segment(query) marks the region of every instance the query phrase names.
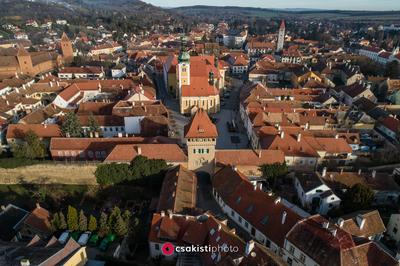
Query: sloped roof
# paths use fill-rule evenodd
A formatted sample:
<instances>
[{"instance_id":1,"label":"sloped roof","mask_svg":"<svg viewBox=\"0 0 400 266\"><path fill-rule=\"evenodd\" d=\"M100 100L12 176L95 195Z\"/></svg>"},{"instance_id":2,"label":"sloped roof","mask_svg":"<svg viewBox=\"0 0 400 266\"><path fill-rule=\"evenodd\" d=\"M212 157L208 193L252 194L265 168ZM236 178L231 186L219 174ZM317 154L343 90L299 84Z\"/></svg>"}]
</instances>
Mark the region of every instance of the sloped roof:
<instances>
[{"instance_id":1,"label":"sloped roof","mask_svg":"<svg viewBox=\"0 0 400 266\"><path fill-rule=\"evenodd\" d=\"M188 125L185 126L185 131L184 129L185 134L185 138L216 138L218 135L217 129L210 119L206 111L200 108L193 117L191 121Z\"/></svg>"}]
</instances>

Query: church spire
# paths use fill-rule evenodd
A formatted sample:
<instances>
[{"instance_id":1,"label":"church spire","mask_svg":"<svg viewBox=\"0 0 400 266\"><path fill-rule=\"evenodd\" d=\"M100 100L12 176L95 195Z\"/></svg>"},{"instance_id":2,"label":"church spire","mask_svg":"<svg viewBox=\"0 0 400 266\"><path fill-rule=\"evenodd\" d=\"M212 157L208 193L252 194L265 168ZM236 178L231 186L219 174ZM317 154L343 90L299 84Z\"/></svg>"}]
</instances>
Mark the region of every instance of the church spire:
<instances>
[{"instance_id":1,"label":"church spire","mask_svg":"<svg viewBox=\"0 0 400 266\"><path fill-rule=\"evenodd\" d=\"M180 53L178 57L178 61L179 63L186 62L190 62L190 56L187 50L187 37L185 36L181 36L181 48Z\"/></svg>"}]
</instances>

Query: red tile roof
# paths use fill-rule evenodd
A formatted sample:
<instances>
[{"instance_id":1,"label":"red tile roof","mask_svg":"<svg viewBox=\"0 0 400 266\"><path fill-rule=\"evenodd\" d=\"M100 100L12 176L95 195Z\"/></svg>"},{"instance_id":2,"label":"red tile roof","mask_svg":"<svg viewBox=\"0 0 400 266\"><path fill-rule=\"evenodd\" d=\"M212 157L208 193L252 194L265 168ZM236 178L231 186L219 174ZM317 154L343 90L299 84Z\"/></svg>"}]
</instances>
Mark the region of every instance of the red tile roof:
<instances>
[{"instance_id":1,"label":"red tile roof","mask_svg":"<svg viewBox=\"0 0 400 266\"><path fill-rule=\"evenodd\" d=\"M110 153L105 160L105 162L129 162L137 156L141 155L146 157L150 159L163 159L169 163L182 162L186 162L187 158L182 149L176 144L119 144L114 147L114 149Z\"/></svg>"},{"instance_id":2,"label":"red tile roof","mask_svg":"<svg viewBox=\"0 0 400 266\"><path fill-rule=\"evenodd\" d=\"M219 90L213 85L210 84L208 80L208 76L203 76L199 77L190 77L190 84L188 85L182 85L182 97L201 97L214 96L219 94Z\"/></svg>"},{"instance_id":3,"label":"red tile roof","mask_svg":"<svg viewBox=\"0 0 400 266\"><path fill-rule=\"evenodd\" d=\"M263 233L267 237L279 246L283 247L285 236L290 230L302 217L291 209L287 207L277 199L269 195L265 192L259 189L255 189L246 176L230 167L224 167L215 174L212 180L213 187L218 193L224 202L238 213L253 226Z\"/></svg>"},{"instance_id":4,"label":"red tile roof","mask_svg":"<svg viewBox=\"0 0 400 266\"><path fill-rule=\"evenodd\" d=\"M184 133L185 138L216 138L218 135L217 129L215 125L213 124L208 115L207 112L202 109L199 109L193 117L191 121L188 125L185 126L185 135Z\"/></svg>"},{"instance_id":5,"label":"red tile roof","mask_svg":"<svg viewBox=\"0 0 400 266\"><path fill-rule=\"evenodd\" d=\"M45 234L47 234L51 233L50 214L47 210L40 206L37 206L29 215L25 221L23 223Z\"/></svg>"},{"instance_id":6,"label":"red tile roof","mask_svg":"<svg viewBox=\"0 0 400 266\"><path fill-rule=\"evenodd\" d=\"M30 130L31 130L41 138L47 138L60 137L62 136L61 131L58 125L54 124L10 124L8 127L6 138L9 139L17 138L18 139L24 138L25 134Z\"/></svg>"},{"instance_id":7,"label":"red tile roof","mask_svg":"<svg viewBox=\"0 0 400 266\"><path fill-rule=\"evenodd\" d=\"M181 165L169 169L164 178L160 194L157 210L158 212L162 211L166 211L170 210L174 213L188 213L192 211L196 206L197 190L197 178L194 172L190 171Z\"/></svg>"},{"instance_id":8,"label":"red tile roof","mask_svg":"<svg viewBox=\"0 0 400 266\"><path fill-rule=\"evenodd\" d=\"M285 160L283 152L278 150L261 150L257 151L251 150L245 150L216 150L215 155L215 159L217 164L221 164L235 166L249 166L247 165L254 166L258 166L263 164L283 163Z\"/></svg>"}]
</instances>

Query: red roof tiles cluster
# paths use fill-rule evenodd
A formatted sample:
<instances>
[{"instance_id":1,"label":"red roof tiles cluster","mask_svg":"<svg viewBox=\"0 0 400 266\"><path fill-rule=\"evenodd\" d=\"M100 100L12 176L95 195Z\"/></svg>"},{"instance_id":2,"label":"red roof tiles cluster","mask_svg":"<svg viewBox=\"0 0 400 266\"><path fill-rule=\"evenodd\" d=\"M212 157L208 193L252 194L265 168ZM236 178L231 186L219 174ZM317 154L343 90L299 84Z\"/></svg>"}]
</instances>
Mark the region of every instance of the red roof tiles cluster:
<instances>
[{"instance_id":1,"label":"red roof tiles cluster","mask_svg":"<svg viewBox=\"0 0 400 266\"><path fill-rule=\"evenodd\" d=\"M189 124L185 126L185 132L184 134L185 138L216 138L218 135L217 129L210 119L206 111L202 109L199 109L195 114Z\"/></svg>"}]
</instances>

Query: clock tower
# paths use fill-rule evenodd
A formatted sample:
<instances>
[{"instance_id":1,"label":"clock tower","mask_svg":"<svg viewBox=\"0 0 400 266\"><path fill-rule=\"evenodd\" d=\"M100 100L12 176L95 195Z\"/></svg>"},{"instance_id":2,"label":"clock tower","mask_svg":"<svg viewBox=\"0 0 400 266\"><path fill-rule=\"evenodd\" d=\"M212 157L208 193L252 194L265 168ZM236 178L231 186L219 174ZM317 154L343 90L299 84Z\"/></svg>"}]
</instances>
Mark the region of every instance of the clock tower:
<instances>
[{"instance_id":1,"label":"clock tower","mask_svg":"<svg viewBox=\"0 0 400 266\"><path fill-rule=\"evenodd\" d=\"M178 89L179 93L179 97L181 97L182 92L181 94L182 86L185 85L190 85L190 56L187 50L186 49L187 44L187 40L185 36L181 37L181 49L180 53L178 57L177 74Z\"/></svg>"}]
</instances>

